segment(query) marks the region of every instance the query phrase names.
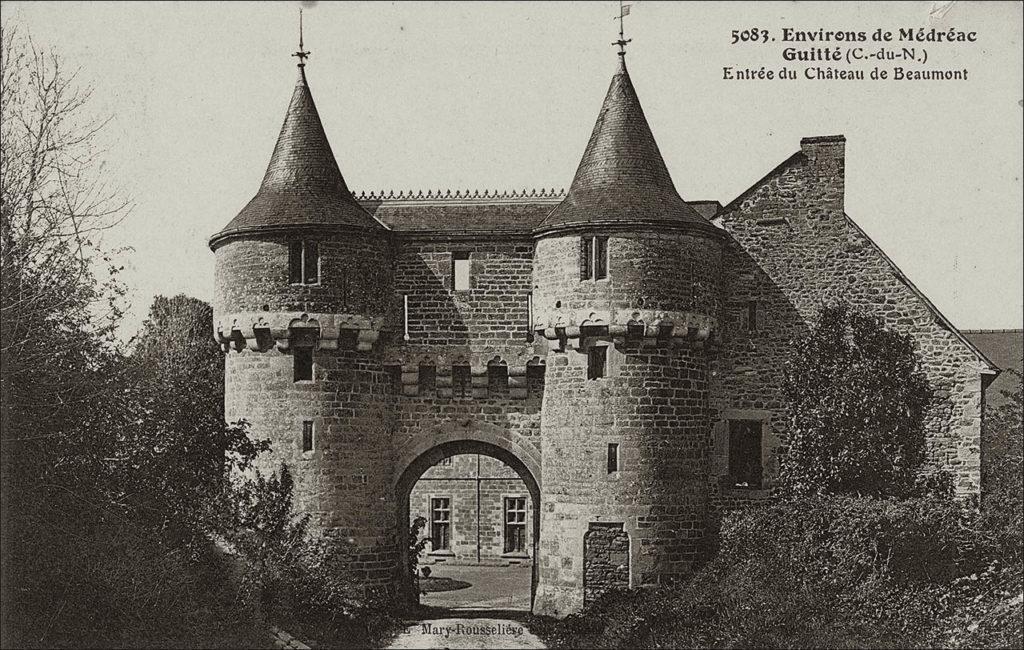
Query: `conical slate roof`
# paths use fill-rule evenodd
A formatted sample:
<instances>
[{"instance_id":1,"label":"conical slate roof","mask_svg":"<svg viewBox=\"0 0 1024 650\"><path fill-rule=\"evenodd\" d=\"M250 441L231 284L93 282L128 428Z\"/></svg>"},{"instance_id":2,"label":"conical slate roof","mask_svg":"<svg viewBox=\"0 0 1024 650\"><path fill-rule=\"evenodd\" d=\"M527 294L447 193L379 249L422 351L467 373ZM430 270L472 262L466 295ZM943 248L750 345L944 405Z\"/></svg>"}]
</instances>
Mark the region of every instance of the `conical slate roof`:
<instances>
[{"instance_id":1,"label":"conical slate roof","mask_svg":"<svg viewBox=\"0 0 1024 650\"><path fill-rule=\"evenodd\" d=\"M591 226L611 223L630 222L710 225L708 221L685 203L676 190L644 114L622 57L617 71L612 80L592 133L566 198L547 216L537 231L566 227Z\"/></svg>"},{"instance_id":2,"label":"conical slate roof","mask_svg":"<svg viewBox=\"0 0 1024 650\"><path fill-rule=\"evenodd\" d=\"M384 229L382 225L366 212L353 197L344 180L327 139L304 73L304 66L300 65L297 82L269 164L258 192L241 211L213 240L238 232L294 226L335 226L365 229Z\"/></svg>"}]
</instances>

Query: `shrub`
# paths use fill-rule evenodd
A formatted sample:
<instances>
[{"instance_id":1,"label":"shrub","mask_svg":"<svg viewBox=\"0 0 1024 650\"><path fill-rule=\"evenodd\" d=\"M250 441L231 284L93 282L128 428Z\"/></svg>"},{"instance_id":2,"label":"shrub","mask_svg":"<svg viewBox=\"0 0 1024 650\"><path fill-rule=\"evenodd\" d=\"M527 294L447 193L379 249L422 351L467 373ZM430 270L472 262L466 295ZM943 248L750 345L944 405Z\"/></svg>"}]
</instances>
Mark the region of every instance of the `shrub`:
<instances>
[{"instance_id":1,"label":"shrub","mask_svg":"<svg viewBox=\"0 0 1024 650\"><path fill-rule=\"evenodd\" d=\"M924 416L932 394L910 337L884 328L879 319L859 313L844 303L823 307L810 334L794 346L794 354L786 364L783 390L792 421L788 452L782 461L782 478L789 491L798 494L848 493L882 495L908 495L920 490L918 471L923 459Z\"/></svg>"}]
</instances>

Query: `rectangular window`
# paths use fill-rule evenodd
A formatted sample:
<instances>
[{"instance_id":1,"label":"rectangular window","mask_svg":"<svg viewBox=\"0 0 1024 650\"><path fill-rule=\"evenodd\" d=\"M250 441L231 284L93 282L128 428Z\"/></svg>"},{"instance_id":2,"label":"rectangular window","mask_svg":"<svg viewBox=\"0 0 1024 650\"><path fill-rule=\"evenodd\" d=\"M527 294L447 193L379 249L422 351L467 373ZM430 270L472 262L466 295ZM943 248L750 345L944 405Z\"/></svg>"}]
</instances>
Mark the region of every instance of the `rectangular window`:
<instances>
[{"instance_id":1,"label":"rectangular window","mask_svg":"<svg viewBox=\"0 0 1024 650\"><path fill-rule=\"evenodd\" d=\"M594 278L599 281L608 277L608 237L594 237Z\"/></svg>"},{"instance_id":2,"label":"rectangular window","mask_svg":"<svg viewBox=\"0 0 1024 650\"><path fill-rule=\"evenodd\" d=\"M588 361L587 376L588 380L595 380L606 376L607 346L593 346L588 351Z\"/></svg>"},{"instance_id":3,"label":"rectangular window","mask_svg":"<svg viewBox=\"0 0 1024 650\"><path fill-rule=\"evenodd\" d=\"M526 548L526 497L509 497L504 499L505 505L505 534L504 553L524 553Z\"/></svg>"},{"instance_id":4,"label":"rectangular window","mask_svg":"<svg viewBox=\"0 0 1024 650\"><path fill-rule=\"evenodd\" d=\"M424 364L420 364L418 367L418 383L420 391L431 391L435 389L436 381L436 369L434 365Z\"/></svg>"},{"instance_id":5,"label":"rectangular window","mask_svg":"<svg viewBox=\"0 0 1024 650\"><path fill-rule=\"evenodd\" d=\"M758 327L757 320L757 301L748 301L747 306L747 331L757 331Z\"/></svg>"},{"instance_id":6,"label":"rectangular window","mask_svg":"<svg viewBox=\"0 0 1024 650\"><path fill-rule=\"evenodd\" d=\"M454 397L468 397L472 395L471 388L472 382L470 365L452 365L452 385Z\"/></svg>"},{"instance_id":7,"label":"rectangular window","mask_svg":"<svg viewBox=\"0 0 1024 650\"><path fill-rule=\"evenodd\" d=\"M450 498L431 498L431 521L430 536L432 544L432 550L450 550L451 515Z\"/></svg>"},{"instance_id":8,"label":"rectangular window","mask_svg":"<svg viewBox=\"0 0 1024 650\"><path fill-rule=\"evenodd\" d=\"M293 349L294 382L313 380L313 349L310 347L297 347Z\"/></svg>"},{"instance_id":9,"label":"rectangular window","mask_svg":"<svg viewBox=\"0 0 1024 650\"><path fill-rule=\"evenodd\" d=\"M470 289L470 256L468 252L452 252L452 267L453 289L457 291L466 290Z\"/></svg>"},{"instance_id":10,"label":"rectangular window","mask_svg":"<svg viewBox=\"0 0 1024 650\"><path fill-rule=\"evenodd\" d=\"M589 236L580 238L580 277L582 281L592 279L599 280L606 279L608 275L608 237Z\"/></svg>"},{"instance_id":11,"label":"rectangular window","mask_svg":"<svg viewBox=\"0 0 1024 650\"><path fill-rule=\"evenodd\" d=\"M616 443L609 443L607 449L607 473L611 474L619 471L619 445Z\"/></svg>"},{"instance_id":12,"label":"rectangular window","mask_svg":"<svg viewBox=\"0 0 1024 650\"><path fill-rule=\"evenodd\" d=\"M593 259L592 248L592 237L582 237L580 241L580 276L581 280L590 280L593 276L593 268L592 263Z\"/></svg>"},{"instance_id":13,"label":"rectangular window","mask_svg":"<svg viewBox=\"0 0 1024 650\"><path fill-rule=\"evenodd\" d=\"M289 244L289 281L293 284L318 284L320 272L319 263L318 243L309 241L294 241Z\"/></svg>"},{"instance_id":14,"label":"rectangular window","mask_svg":"<svg viewBox=\"0 0 1024 650\"><path fill-rule=\"evenodd\" d=\"M308 420L303 422L302 435L302 451L307 452L312 451L314 447L314 422Z\"/></svg>"},{"instance_id":15,"label":"rectangular window","mask_svg":"<svg viewBox=\"0 0 1024 650\"><path fill-rule=\"evenodd\" d=\"M758 420L729 420L729 477L734 487L760 489L762 485L762 422Z\"/></svg>"}]
</instances>

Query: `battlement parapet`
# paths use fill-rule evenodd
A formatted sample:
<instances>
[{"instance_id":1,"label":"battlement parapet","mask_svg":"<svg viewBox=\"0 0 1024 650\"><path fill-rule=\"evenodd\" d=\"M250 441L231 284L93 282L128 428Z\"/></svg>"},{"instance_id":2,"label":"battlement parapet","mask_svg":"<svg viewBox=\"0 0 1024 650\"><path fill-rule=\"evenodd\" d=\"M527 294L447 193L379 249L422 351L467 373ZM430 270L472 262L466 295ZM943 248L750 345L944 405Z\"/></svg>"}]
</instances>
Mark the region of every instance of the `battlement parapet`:
<instances>
[{"instance_id":1,"label":"battlement parapet","mask_svg":"<svg viewBox=\"0 0 1024 650\"><path fill-rule=\"evenodd\" d=\"M264 352L275 346L283 352L297 345L314 347L321 350L329 350L350 347L359 351L370 351L385 328L385 317L371 317L361 314L289 312L240 312L219 317L215 323L215 337L224 351L249 349L258 352Z\"/></svg>"},{"instance_id":2,"label":"battlement parapet","mask_svg":"<svg viewBox=\"0 0 1024 650\"><path fill-rule=\"evenodd\" d=\"M555 309L534 319L533 330L557 347L578 346L582 340L588 337L609 337L618 342L624 342L628 339L642 340L644 345L654 345L660 340L670 340L675 343L687 342L702 343L712 338L719 331L717 318L693 312L633 309L607 310L595 310L581 309L569 310Z\"/></svg>"}]
</instances>

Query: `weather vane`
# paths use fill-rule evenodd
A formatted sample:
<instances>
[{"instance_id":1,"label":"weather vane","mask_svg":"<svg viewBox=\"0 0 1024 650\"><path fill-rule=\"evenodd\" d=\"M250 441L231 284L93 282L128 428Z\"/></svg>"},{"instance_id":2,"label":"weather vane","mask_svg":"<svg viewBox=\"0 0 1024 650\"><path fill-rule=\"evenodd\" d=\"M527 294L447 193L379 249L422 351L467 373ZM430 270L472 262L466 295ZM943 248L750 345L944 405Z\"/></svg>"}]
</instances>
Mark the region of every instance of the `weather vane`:
<instances>
[{"instance_id":1,"label":"weather vane","mask_svg":"<svg viewBox=\"0 0 1024 650\"><path fill-rule=\"evenodd\" d=\"M623 4L622 0L620 0L620 15L617 17L620 24L619 40L613 43L613 45L617 45L621 50L617 54L621 57L625 57L625 47L632 39L624 39L624 24L623 20L624 16L629 15L631 4Z\"/></svg>"},{"instance_id":2,"label":"weather vane","mask_svg":"<svg viewBox=\"0 0 1024 650\"><path fill-rule=\"evenodd\" d=\"M300 63L298 64L300 67L304 67L306 58L310 57L310 52L304 50L303 37L303 22L302 9L300 8L300 26L299 50L291 55L299 58Z\"/></svg>"}]
</instances>

